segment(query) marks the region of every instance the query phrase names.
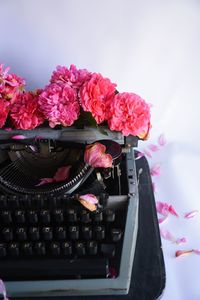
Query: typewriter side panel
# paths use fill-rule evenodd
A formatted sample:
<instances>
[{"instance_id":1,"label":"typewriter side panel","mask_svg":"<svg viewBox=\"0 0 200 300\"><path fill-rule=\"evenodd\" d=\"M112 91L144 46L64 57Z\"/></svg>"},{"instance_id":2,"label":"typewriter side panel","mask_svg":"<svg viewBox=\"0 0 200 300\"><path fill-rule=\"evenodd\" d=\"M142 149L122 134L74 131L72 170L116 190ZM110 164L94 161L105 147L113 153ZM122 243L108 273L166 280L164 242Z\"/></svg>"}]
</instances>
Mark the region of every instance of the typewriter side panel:
<instances>
[{"instance_id":1,"label":"typewriter side panel","mask_svg":"<svg viewBox=\"0 0 200 300\"><path fill-rule=\"evenodd\" d=\"M6 284L9 296L22 297L56 296L79 295L118 295L127 294L129 290L133 262L138 228L138 206L139 202L137 184L136 169L134 159L134 152L133 149L126 155L127 161L127 174L129 189L129 195L117 196L117 201L128 201L128 207L124 238L119 276L115 279L94 279L60 280L38 281L7 282ZM113 202L112 195L109 200L112 204Z\"/></svg>"}]
</instances>

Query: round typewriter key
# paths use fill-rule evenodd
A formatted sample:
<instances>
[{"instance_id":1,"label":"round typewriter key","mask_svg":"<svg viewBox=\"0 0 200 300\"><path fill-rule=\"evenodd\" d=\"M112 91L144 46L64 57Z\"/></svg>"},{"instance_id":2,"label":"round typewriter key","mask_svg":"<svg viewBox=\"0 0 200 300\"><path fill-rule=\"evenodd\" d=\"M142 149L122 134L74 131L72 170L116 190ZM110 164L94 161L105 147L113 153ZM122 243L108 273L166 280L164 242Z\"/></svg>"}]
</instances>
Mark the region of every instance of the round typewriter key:
<instances>
[{"instance_id":1,"label":"round typewriter key","mask_svg":"<svg viewBox=\"0 0 200 300\"><path fill-rule=\"evenodd\" d=\"M60 254L60 244L56 242L52 242L54 243L51 243L50 247L51 251L51 254L54 256L59 256Z\"/></svg>"},{"instance_id":2,"label":"round typewriter key","mask_svg":"<svg viewBox=\"0 0 200 300\"><path fill-rule=\"evenodd\" d=\"M57 240L65 240L66 238L66 228L64 227L57 227L55 231L55 236Z\"/></svg>"},{"instance_id":3,"label":"round typewriter key","mask_svg":"<svg viewBox=\"0 0 200 300\"><path fill-rule=\"evenodd\" d=\"M4 208L3 209L7 208L7 199L5 195L0 195L0 208Z\"/></svg>"},{"instance_id":4,"label":"round typewriter key","mask_svg":"<svg viewBox=\"0 0 200 300\"><path fill-rule=\"evenodd\" d=\"M28 221L32 224L38 223L38 216L36 211L32 210L31 210L27 213L28 217Z\"/></svg>"},{"instance_id":5,"label":"round typewriter key","mask_svg":"<svg viewBox=\"0 0 200 300\"><path fill-rule=\"evenodd\" d=\"M16 230L16 234L19 241L25 241L27 239L27 235L26 228L20 227L19 226Z\"/></svg>"},{"instance_id":6,"label":"round typewriter key","mask_svg":"<svg viewBox=\"0 0 200 300\"><path fill-rule=\"evenodd\" d=\"M8 198L10 198L8 203L10 208L15 208L19 207L19 203L18 196L14 195L10 195L10 197Z\"/></svg>"},{"instance_id":7,"label":"round typewriter key","mask_svg":"<svg viewBox=\"0 0 200 300\"><path fill-rule=\"evenodd\" d=\"M13 257L15 257L19 256L19 244L14 242L15 243L10 243L8 247L9 254Z\"/></svg>"},{"instance_id":8,"label":"round typewriter key","mask_svg":"<svg viewBox=\"0 0 200 300\"><path fill-rule=\"evenodd\" d=\"M28 242L24 243L22 245L22 250L23 254L27 256L31 256L33 254L33 250L32 243Z\"/></svg>"},{"instance_id":9,"label":"round typewriter key","mask_svg":"<svg viewBox=\"0 0 200 300\"><path fill-rule=\"evenodd\" d=\"M61 209L56 209L53 211L54 221L57 223L62 223L64 220L63 210Z\"/></svg>"},{"instance_id":10,"label":"round typewriter key","mask_svg":"<svg viewBox=\"0 0 200 300\"><path fill-rule=\"evenodd\" d=\"M69 234L71 239L73 240L77 240L79 237L79 227L77 226L69 226Z\"/></svg>"},{"instance_id":11,"label":"round typewriter key","mask_svg":"<svg viewBox=\"0 0 200 300\"><path fill-rule=\"evenodd\" d=\"M25 223L25 211L21 210L17 210L16 212L15 210L15 219L17 223Z\"/></svg>"},{"instance_id":12,"label":"round typewriter key","mask_svg":"<svg viewBox=\"0 0 200 300\"><path fill-rule=\"evenodd\" d=\"M0 258L5 257L7 255L6 248L6 244L4 243L0 243Z\"/></svg>"},{"instance_id":13,"label":"round typewriter key","mask_svg":"<svg viewBox=\"0 0 200 300\"><path fill-rule=\"evenodd\" d=\"M49 224L51 219L50 218L50 214L49 210L42 210L40 213L40 221L44 224Z\"/></svg>"},{"instance_id":14,"label":"round typewriter key","mask_svg":"<svg viewBox=\"0 0 200 300\"><path fill-rule=\"evenodd\" d=\"M82 229L82 235L85 240L90 240L92 237L92 227L90 226L83 226Z\"/></svg>"},{"instance_id":15,"label":"round typewriter key","mask_svg":"<svg viewBox=\"0 0 200 300\"><path fill-rule=\"evenodd\" d=\"M63 242L61 246L62 248L63 254L67 256L73 255L72 254L72 244L69 240L69 242L67 241L65 242Z\"/></svg>"},{"instance_id":16,"label":"round typewriter key","mask_svg":"<svg viewBox=\"0 0 200 300\"><path fill-rule=\"evenodd\" d=\"M101 240L105 239L105 227L103 226L96 226L94 229L95 235L97 239L97 240Z\"/></svg>"},{"instance_id":17,"label":"round typewriter key","mask_svg":"<svg viewBox=\"0 0 200 300\"><path fill-rule=\"evenodd\" d=\"M46 250L45 243L43 242L39 242L35 243L35 248L34 246L36 254L42 256L46 254Z\"/></svg>"},{"instance_id":18,"label":"round typewriter key","mask_svg":"<svg viewBox=\"0 0 200 300\"><path fill-rule=\"evenodd\" d=\"M116 242L120 240L122 236L122 232L121 229L114 228L111 230L111 234L113 242Z\"/></svg>"},{"instance_id":19,"label":"round typewriter key","mask_svg":"<svg viewBox=\"0 0 200 300\"><path fill-rule=\"evenodd\" d=\"M43 227L42 230L42 234L45 241L48 241L53 239L53 232L51 227Z\"/></svg>"},{"instance_id":20,"label":"round typewriter key","mask_svg":"<svg viewBox=\"0 0 200 300\"><path fill-rule=\"evenodd\" d=\"M77 220L77 213L75 209L67 209L66 213L67 215L67 221L70 222L76 222Z\"/></svg>"},{"instance_id":21,"label":"round typewriter key","mask_svg":"<svg viewBox=\"0 0 200 300\"><path fill-rule=\"evenodd\" d=\"M5 241L12 241L13 239L13 230L10 228L3 228L2 233L2 235Z\"/></svg>"},{"instance_id":22,"label":"round typewriter key","mask_svg":"<svg viewBox=\"0 0 200 300\"><path fill-rule=\"evenodd\" d=\"M30 239L33 241L36 241L40 239L40 235L39 228L37 227L30 227L29 232Z\"/></svg>"},{"instance_id":23,"label":"round typewriter key","mask_svg":"<svg viewBox=\"0 0 200 300\"><path fill-rule=\"evenodd\" d=\"M98 246L96 241L89 241L87 244L87 248L89 255L96 255L98 250Z\"/></svg>"},{"instance_id":24,"label":"round typewriter key","mask_svg":"<svg viewBox=\"0 0 200 300\"><path fill-rule=\"evenodd\" d=\"M78 256L84 256L86 253L85 244L82 242L77 242L75 245L76 252Z\"/></svg>"},{"instance_id":25,"label":"round typewriter key","mask_svg":"<svg viewBox=\"0 0 200 300\"><path fill-rule=\"evenodd\" d=\"M11 223L12 221L12 219L11 212L7 210L1 212L1 217L4 223L7 224Z\"/></svg>"},{"instance_id":26,"label":"round typewriter key","mask_svg":"<svg viewBox=\"0 0 200 300\"><path fill-rule=\"evenodd\" d=\"M97 210L93 212L93 217L95 222L101 222L103 219L103 213L101 211Z\"/></svg>"}]
</instances>

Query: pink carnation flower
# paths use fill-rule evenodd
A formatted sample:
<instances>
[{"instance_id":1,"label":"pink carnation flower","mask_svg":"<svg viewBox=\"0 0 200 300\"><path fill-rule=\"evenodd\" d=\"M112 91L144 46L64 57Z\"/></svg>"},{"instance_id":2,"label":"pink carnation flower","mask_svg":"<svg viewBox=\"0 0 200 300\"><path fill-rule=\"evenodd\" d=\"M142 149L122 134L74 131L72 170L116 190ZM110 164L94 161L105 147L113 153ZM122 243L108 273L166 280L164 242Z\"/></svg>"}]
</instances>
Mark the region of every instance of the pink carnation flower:
<instances>
[{"instance_id":1,"label":"pink carnation flower","mask_svg":"<svg viewBox=\"0 0 200 300\"><path fill-rule=\"evenodd\" d=\"M43 113L45 117L49 120L49 124L52 128L59 124L66 126L71 126L74 122L74 121L78 119L80 111L80 106L77 98L77 94L74 89L73 89L67 84L61 84L52 83L46 87L39 97L39 101L40 109Z\"/></svg>"},{"instance_id":2,"label":"pink carnation flower","mask_svg":"<svg viewBox=\"0 0 200 300\"><path fill-rule=\"evenodd\" d=\"M23 91L25 83L25 80L15 74L9 74L9 68L7 68L4 70L3 71L3 66L1 63L0 68L0 97L5 99L10 100L16 95Z\"/></svg>"},{"instance_id":3,"label":"pink carnation flower","mask_svg":"<svg viewBox=\"0 0 200 300\"><path fill-rule=\"evenodd\" d=\"M150 107L142 98L137 95L133 93L120 93L116 94L112 103L111 104L111 117L108 121L108 124L111 130L121 131L124 136L132 135L136 136L143 133L149 129L150 119Z\"/></svg>"},{"instance_id":4,"label":"pink carnation flower","mask_svg":"<svg viewBox=\"0 0 200 300\"><path fill-rule=\"evenodd\" d=\"M9 102L4 100L5 99L1 99L0 97L0 128L2 128L5 124L8 114L9 110Z\"/></svg>"},{"instance_id":5,"label":"pink carnation flower","mask_svg":"<svg viewBox=\"0 0 200 300\"><path fill-rule=\"evenodd\" d=\"M85 69L77 69L75 65L71 65L69 69L67 67L63 66L57 66L56 70L53 73L51 79L51 83L66 83L73 88L77 89L81 87L83 84L85 82L89 80L92 74Z\"/></svg>"},{"instance_id":6,"label":"pink carnation flower","mask_svg":"<svg viewBox=\"0 0 200 300\"><path fill-rule=\"evenodd\" d=\"M80 101L84 111L86 111L91 112L97 123L99 124L108 119L108 117L110 109L110 105L113 100L115 93L116 84L112 83L109 79L105 78L103 78L101 74L93 73L90 80L86 82L83 86L80 91Z\"/></svg>"},{"instance_id":7,"label":"pink carnation flower","mask_svg":"<svg viewBox=\"0 0 200 300\"><path fill-rule=\"evenodd\" d=\"M25 92L25 93L17 95L14 99L13 103L10 110L10 116L15 128L24 130L33 129L38 126L44 122L44 117L42 113L41 113L39 109L38 98L38 92L35 93L31 92Z\"/></svg>"}]
</instances>

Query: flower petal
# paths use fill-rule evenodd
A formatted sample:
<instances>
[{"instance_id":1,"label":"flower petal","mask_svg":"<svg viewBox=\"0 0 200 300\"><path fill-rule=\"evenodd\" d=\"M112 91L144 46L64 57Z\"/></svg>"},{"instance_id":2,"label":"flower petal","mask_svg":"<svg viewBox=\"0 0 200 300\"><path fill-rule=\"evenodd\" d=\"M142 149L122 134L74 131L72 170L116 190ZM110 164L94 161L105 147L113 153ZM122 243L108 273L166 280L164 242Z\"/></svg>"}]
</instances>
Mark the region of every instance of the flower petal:
<instances>
[{"instance_id":1,"label":"flower petal","mask_svg":"<svg viewBox=\"0 0 200 300\"><path fill-rule=\"evenodd\" d=\"M102 144L97 142L91 145L86 146L85 152L84 155L84 162L95 168L103 167L104 168L108 168L112 166L112 164L113 160L111 155L105 153L106 149L105 145Z\"/></svg>"},{"instance_id":2,"label":"flower petal","mask_svg":"<svg viewBox=\"0 0 200 300\"><path fill-rule=\"evenodd\" d=\"M160 229L161 236L165 239L170 241L174 243L176 242L176 239L168 230L164 229Z\"/></svg>"},{"instance_id":3,"label":"flower petal","mask_svg":"<svg viewBox=\"0 0 200 300\"><path fill-rule=\"evenodd\" d=\"M165 221L167 220L169 215L166 215L158 219L158 223L161 224Z\"/></svg>"},{"instance_id":4,"label":"flower petal","mask_svg":"<svg viewBox=\"0 0 200 300\"><path fill-rule=\"evenodd\" d=\"M193 249L189 250L180 250L176 251L175 256L178 257L180 256L189 254L194 253L198 255L200 255L200 250L198 249Z\"/></svg>"},{"instance_id":5,"label":"flower petal","mask_svg":"<svg viewBox=\"0 0 200 300\"><path fill-rule=\"evenodd\" d=\"M200 255L200 250L196 249L193 249L193 252L198 255Z\"/></svg>"},{"instance_id":6,"label":"flower petal","mask_svg":"<svg viewBox=\"0 0 200 300\"><path fill-rule=\"evenodd\" d=\"M12 136L11 139L18 140L22 140L28 138L26 136L22 135L14 135L16 136Z\"/></svg>"},{"instance_id":7,"label":"flower petal","mask_svg":"<svg viewBox=\"0 0 200 300\"><path fill-rule=\"evenodd\" d=\"M192 250L179 250L175 252L175 256L177 257L190 254L194 251Z\"/></svg>"},{"instance_id":8,"label":"flower petal","mask_svg":"<svg viewBox=\"0 0 200 300\"><path fill-rule=\"evenodd\" d=\"M35 185L36 186L40 186L45 184L54 182L54 179L52 178L41 178L39 184Z\"/></svg>"},{"instance_id":9,"label":"flower petal","mask_svg":"<svg viewBox=\"0 0 200 300\"><path fill-rule=\"evenodd\" d=\"M158 213L164 215L164 216L169 214L169 206L168 204L164 202L156 201L156 209Z\"/></svg>"},{"instance_id":10,"label":"flower petal","mask_svg":"<svg viewBox=\"0 0 200 300\"><path fill-rule=\"evenodd\" d=\"M64 181L68 179L70 175L70 172L71 166L62 166L64 167L60 167L55 174L53 178L56 182Z\"/></svg>"},{"instance_id":11,"label":"flower petal","mask_svg":"<svg viewBox=\"0 0 200 300\"><path fill-rule=\"evenodd\" d=\"M158 144L161 146L165 146L167 142L167 141L164 134L161 134L158 139Z\"/></svg>"},{"instance_id":12,"label":"flower petal","mask_svg":"<svg viewBox=\"0 0 200 300\"><path fill-rule=\"evenodd\" d=\"M97 209L97 205L96 205L98 202L98 200L95 195L91 194L84 194L86 195L81 195L78 197L78 201L86 208L91 211L95 211Z\"/></svg>"},{"instance_id":13,"label":"flower petal","mask_svg":"<svg viewBox=\"0 0 200 300\"><path fill-rule=\"evenodd\" d=\"M188 240L184 237L176 239L175 243L178 245L184 243L188 242L186 241Z\"/></svg>"},{"instance_id":14,"label":"flower petal","mask_svg":"<svg viewBox=\"0 0 200 300\"><path fill-rule=\"evenodd\" d=\"M83 200L93 204L97 204L98 202L98 200L96 196L92 194L84 194L86 195L82 195L79 197Z\"/></svg>"},{"instance_id":15,"label":"flower petal","mask_svg":"<svg viewBox=\"0 0 200 300\"><path fill-rule=\"evenodd\" d=\"M179 216L172 205L170 205L168 210L170 214L171 213L173 215L177 217L179 217Z\"/></svg>"},{"instance_id":16,"label":"flower petal","mask_svg":"<svg viewBox=\"0 0 200 300\"><path fill-rule=\"evenodd\" d=\"M149 146L148 144L148 148L153 152L157 152L159 149L159 147L158 146L154 144L150 144Z\"/></svg>"},{"instance_id":17,"label":"flower petal","mask_svg":"<svg viewBox=\"0 0 200 300\"><path fill-rule=\"evenodd\" d=\"M148 150L144 149L143 151L145 156L151 158L152 158L152 156L150 152Z\"/></svg>"},{"instance_id":18,"label":"flower petal","mask_svg":"<svg viewBox=\"0 0 200 300\"><path fill-rule=\"evenodd\" d=\"M155 164L155 165L151 167L150 172L151 176L160 176L160 171L161 167L160 164Z\"/></svg>"},{"instance_id":19,"label":"flower petal","mask_svg":"<svg viewBox=\"0 0 200 300\"><path fill-rule=\"evenodd\" d=\"M185 214L184 218L188 219L192 218L198 214L200 212L198 210L194 210L194 211L189 212Z\"/></svg>"}]
</instances>

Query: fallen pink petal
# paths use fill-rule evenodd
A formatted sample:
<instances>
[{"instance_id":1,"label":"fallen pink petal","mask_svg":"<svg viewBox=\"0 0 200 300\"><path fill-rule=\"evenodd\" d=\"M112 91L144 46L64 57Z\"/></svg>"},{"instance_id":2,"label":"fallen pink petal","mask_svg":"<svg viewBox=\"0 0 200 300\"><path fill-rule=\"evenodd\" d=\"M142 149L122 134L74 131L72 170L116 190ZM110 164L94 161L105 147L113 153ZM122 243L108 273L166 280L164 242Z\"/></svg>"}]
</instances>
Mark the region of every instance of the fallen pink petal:
<instances>
[{"instance_id":1,"label":"fallen pink petal","mask_svg":"<svg viewBox=\"0 0 200 300\"><path fill-rule=\"evenodd\" d=\"M84 200L93 204L97 204L98 202L98 200L96 196L92 194L84 194L86 195L81 195L80 198Z\"/></svg>"},{"instance_id":2,"label":"fallen pink petal","mask_svg":"<svg viewBox=\"0 0 200 300\"><path fill-rule=\"evenodd\" d=\"M182 244L183 243L187 243L187 239L184 237L182 238L175 239L177 240L174 242L178 245Z\"/></svg>"},{"instance_id":3,"label":"fallen pink petal","mask_svg":"<svg viewBox=\"0 0 200 300\"><path fill-rule=\"evenodd\" d=\"M116 278L117 276L117 272L115 268L111 267L109 269L109 278Z\"/></svg>"},{"instance_id":4,"label":"fallen pink petal","mask_svg":"<svg viewBox=\"0 0 200 300\"><path fill-rule=\"evenodd\" d=\"M150 172L151 176L160 176L161 171L160 173L161 168L160 164L155 164L154 166L150 168Z\"/></svg>"},{"instance_id":5,"label":"fallen pink petal","mask_svg":"<svg viewBox=\"0 0 200 300\"><path fill-rule=\"evenodd\" d=\"M112 164L113 160L111 155L110 154L106 154L106 149L105 145L102 144L97 142L98 143L90 144L92 145L87 145L85 150L84 157L84 162L88 164L94 168L107 168L112 167Z\"/></svg>"},{"instance_id":6,"label":"fallen pink petal","mask_svg":"<svg viewBox=\"0 0 200 300\"><path fill-rule=\"evenodd\" d=\"M150 144L149 146L148 144L148 148L153 152L157 152L159 149L159 147L158 146L154 144Z\"/></svg>"},{"instance_id":7,"label":"fallen pink petal","mask_svg":"<svg viewBox=\"0 0 200 300\"><path fill-rule=\"evenodd\" d=\"M200 255L200 250L194 249L193 248L193 252L198 255Z\"/></svg>"},{"instance_id":8,"label":"fallen pink petal","mask_svg":"<svg viewBox=\"0 0 200 300\"><path fill-rule=\"evenodd\" d=\"M170 205L169 208L169 212L173 215L177 217L179 217L179 216L172 205Z\"/></svg>"},{"instance_id":9,"label":"fallen pink petal","mask_svg":"<svg viewBox=\"0 0 200 300\"><path fill-rule=\"evenodd\" d=\"M64 167L60 167L55 174L53 178L56 182L64 181L68 179L69 179L71 166L62 166Z\"/></svg>"},{"instance_id":10,"label":"fallen pink petal","mask_svg":"<svg viewBox=\"0 0 200 300\"><path fill-rule=\"evenodd\" d=\"M173 206L168 204L168 203L157 201L156 204L156 208L157 212L163 215L165 215L169 213L177 217L179 217L178 213L175 210Z\"/></svg>"},{"instance_id":11,"label":"fallen pink petal","mask_svg":"<svg viewBox=\"0 0 200 300\"><path fill-rule=\"evenodd\" d=\"M36 185L34 186L39 186L49 183L55 182L53 178L41 178L39 183Z\"/></svg>"},{"instance_id":12,"label":"fallen pink petal","mask_svg":"<svg viewBox=\"0 0 200 300\"><path fill-rule=\"evenodd\" d=\"M169 206L168 204L164 202L156 201L156 209L158 213L164 215L168 215L169 213Z\"/></svg>"},{"instance_id":13,"label":"fallen pink petal","mask_svg":"<svg viewBox=\"0 0 200 300\"><path fill-rule=\"evenodd\" d=\"M70 172L71 166L65 166L58 168L58 169L55 174L52 178L41 178L39 183L35 186L40 186L48 183L59 182L64 181L68 179L70 175Z\"/></svg>"},{"instance_id":14,"label":"fallen pink petal","mask_svg":"<svg viewBox=\"0 0 200 300\"><path fill-rule=\"evenodd\" d=\"M167 141L164 134L161 134L158 139L158 144L161 146L165 146L167 142Z\"/></svg>"},{"instance_id":15,"label":"fallen pink petal","mask_svg":"<svg viewBox=\"0 0 200 300\"><path fill-rule=\"evenodd\" d=\"M200 255L200 250L198 249L192 249L190 250L180 250L176 251L175 256L177 257L187 255L193 253L199 255Z\"/></svg>"},{"instance_id":16,"label":"fallen pink petal","mask_svg":"<svg viewBox=\"0 0 200 300\"><path fill-rule=\"evenodd\" d=\"M14 135L16 136L12 136L11 139L16 140L22 140L28 138L26 136L22 135Z\"/></svg>"},{"instance_id":17,"label":"fallen pink petal","mask_svg":"<svg viewBox=\"0 0 200 300\"><path fill-rule=\"evenodd\" d=\"M143 151L145 156L151 158L152 158L152 156L150 152L148 150L144 149L144 151Z\"/></svg>"},{"instance_id":18,"label":"fallen pink petal","mask_svg":"<svg viewBox=\"0 0 200 300\"><path fill-rule=\"evenodd\" d=\"M184 256L192 253L194 251L192 250L179 250L175 252L175 257Z\"/></svg>"},{"instance_id":19,"label":"fallen pink petal","mask_svg":"<svg viewBox=\"0 0 200 300\"><path fill-rule=\"evenodd\" d=\"M170 241L174 243L176 242L176 237L175 239L174 235L171 234L168 230L164 229L160 229L161 236L165 239Z\"/></svg>"},{"instance_id":20,"label":"fallen pink petal","mask_svg":"<svg viewBox=\"0 0 200 300\"><path fill-rule=\"evenodd\" d=\"M168 219L169 215L165 215L165 216L158 218L158 223L161 224L163 223Z\"/></svg>"},{"instance_id":21,"label":"fallen pink petal","mask_svg":"<svg viewBox=\"0 0 200 300\"><path fill-rule=\"evenodd\" d=\"M97 206L98 200L95 195L91 194L84 194L86 195L81 195L78 197L78 201L86 208L91 211L93 211L97 210Z\"/></svg>"},{"instance_id":22,"label":"fallen pink petal","mask_svg":"<svg viewBox=\"0 0 200 300\"><path fill-rule=\"evenodd\" d=\"M200 212L198 210L194 210L194 211L189 212L185 214L184 218L189 219L194 217Z\"/></svg>"}]
</instances>

